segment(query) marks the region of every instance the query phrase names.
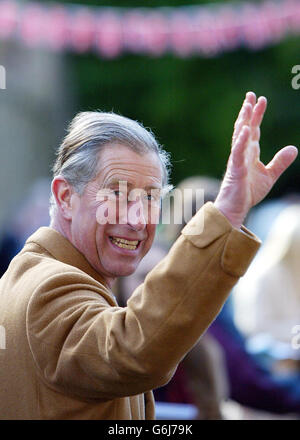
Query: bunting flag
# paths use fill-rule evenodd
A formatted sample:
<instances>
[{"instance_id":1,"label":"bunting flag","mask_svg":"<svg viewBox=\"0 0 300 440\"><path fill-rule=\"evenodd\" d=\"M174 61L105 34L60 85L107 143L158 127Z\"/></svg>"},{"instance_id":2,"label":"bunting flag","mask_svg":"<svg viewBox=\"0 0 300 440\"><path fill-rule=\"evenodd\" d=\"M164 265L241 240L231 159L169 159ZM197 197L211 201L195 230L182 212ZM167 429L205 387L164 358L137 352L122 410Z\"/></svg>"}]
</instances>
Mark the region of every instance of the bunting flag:
<instances>
[{"instance_id":1,"label":"bunting flag","mask_svg":"<svg viewBox=\"0 0 300 440\"><path fill-rule=\"evenodd\" d=\"M126 53L154 56L162 56L169 53L182 57L195 56L215 56L223 52L230 51L243 47L254 51L277 43L288 36L300 35L300 0L269 0L258 3L247 2L178 7L142 8L116 8L67 5L56 3L42 4L35 2L19 2L12 0L0 1L0 41L15 40L29 47L43 48L58 51L72 51L77 53L94 52L100 56L111 59Z\"/></svg>"}]
</instances>

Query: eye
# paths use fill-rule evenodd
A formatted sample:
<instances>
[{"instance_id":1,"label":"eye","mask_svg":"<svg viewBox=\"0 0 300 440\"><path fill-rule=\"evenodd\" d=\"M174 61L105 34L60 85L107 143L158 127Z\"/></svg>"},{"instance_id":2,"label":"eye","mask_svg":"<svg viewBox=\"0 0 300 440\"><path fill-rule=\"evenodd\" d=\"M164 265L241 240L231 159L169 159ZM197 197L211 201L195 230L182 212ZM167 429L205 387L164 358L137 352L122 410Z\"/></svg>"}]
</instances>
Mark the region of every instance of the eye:
<instances>
[{"instance_id":1,"label":"eye","mask_svg":"<svg viewBox=\"0 0 300 440\"><path fill-rule=\"evenodd\" d=\"M111 190L115 197L118 198L123 198L127 195L124 193L125 192L118 189L113 190L115 189Z\"/></svg>"},{"instance_id":2,"label":"eye","mask_svg":"<svg viewBox=\"0 0 300 440\"><path fill-rule=\"evenodd\" d=\"M148 201L154 201L155 199L155 198L152 194L148 194L145 196Z\"/></svg>"},{"instance_id":3,"label":"eye","mask_svg":"<svg viewBox=\"0 0 300 440\"><path fill-rule=\"evenodd\" d=\"M160 197L160 192L153 192L146 194L145 198L149 201L153 202L157 202L160 201L161 195Z\"/></svg>"}]
</instances>

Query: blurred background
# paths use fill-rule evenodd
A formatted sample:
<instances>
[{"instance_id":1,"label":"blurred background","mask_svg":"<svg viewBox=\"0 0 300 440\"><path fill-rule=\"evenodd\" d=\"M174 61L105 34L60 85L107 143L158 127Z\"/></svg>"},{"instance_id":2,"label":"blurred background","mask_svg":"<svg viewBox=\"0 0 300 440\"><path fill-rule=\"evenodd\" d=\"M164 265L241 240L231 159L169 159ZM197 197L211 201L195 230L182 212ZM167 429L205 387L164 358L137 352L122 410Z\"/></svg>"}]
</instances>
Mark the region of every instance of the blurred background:
<instances>
[{"instance_id":1,"label":"blurred background","mask_svg":"<svg viewBox=\"0 0 300 440\"><path fill-rule=\"evenodd\" d=\"M5 70L5 82L1 71L0 97L1 161L0 184L0 264L3 272L26 237L39 226L48 224L49 182L56 149L64 136L67 125L77 112L97 109L115 112L139 121L152 129L159 141L173 157L172 184L177 185L189 176L206 176L218 180L222 179L230 147L233 125L246 92L251 90L268 98L268 109L262 125L261 156L264 163L268 162L279 148L288 144L299 146L300 79L296 77L300 70L300 0L237 1L163 0L147 1L147 8L139 1L40 1L34 2L5 0L0 2L0 64ZM284 205L299 202L300 174L300 160L296 161L279 180L265 202L270 209L249 217L249 227L263 239L267 237L272 222ZM296 382L283 383L288 394L291 388L299 390L286 404L279 395L278 407L274 408L271 395L263 408L252 399L250 403L232 392L234 385L230 384L228 394L223 394L234 410L228 418L268 418L257 411L266 411L270 417L285 417L286 413L300 414L299 372L293 363L292 373L296 375ZM248 309L238 292L234 301L233 319L243 337L253 336L253 330L241 323ZM291 358L290 354L266 353L267 341L251 344L251 351L275 361ZM234 318L234 310L240 310L239 318ZM241 411L250 405L254 412Z\"/></svg>"}]
</instances>

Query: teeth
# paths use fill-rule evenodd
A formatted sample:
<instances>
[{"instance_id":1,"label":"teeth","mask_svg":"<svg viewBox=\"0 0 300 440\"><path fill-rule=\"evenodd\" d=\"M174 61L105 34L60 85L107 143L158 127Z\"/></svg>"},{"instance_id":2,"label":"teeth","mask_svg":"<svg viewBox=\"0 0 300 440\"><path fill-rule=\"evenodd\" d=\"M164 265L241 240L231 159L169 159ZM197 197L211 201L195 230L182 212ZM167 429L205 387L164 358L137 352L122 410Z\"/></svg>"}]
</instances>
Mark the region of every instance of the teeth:
<instances>
[{"instance_id":1,"label":"teeth","mask_svg":"<svg viewBox=\"0 0 300 440\"><path fill-rule=\"evenodd\" d=\"M137 240L133 241L131 241L124 239L115 237L111 237L111 241L119 247L126 249L135 250L138 244L138 242Z\"/></svg>"},{"instance_id":2,"label":"teeth","mask_svg":"<svg viewBox=\"0 0 300 440\"><path fill-rule=\"evenodd\" d=\"M117 238L113 237L113 239L120 242L125 244L134 245L136 246L138 243L138 241L137 240L133 241L125 240L127 239Z\"/></svg>"}]
</instances>

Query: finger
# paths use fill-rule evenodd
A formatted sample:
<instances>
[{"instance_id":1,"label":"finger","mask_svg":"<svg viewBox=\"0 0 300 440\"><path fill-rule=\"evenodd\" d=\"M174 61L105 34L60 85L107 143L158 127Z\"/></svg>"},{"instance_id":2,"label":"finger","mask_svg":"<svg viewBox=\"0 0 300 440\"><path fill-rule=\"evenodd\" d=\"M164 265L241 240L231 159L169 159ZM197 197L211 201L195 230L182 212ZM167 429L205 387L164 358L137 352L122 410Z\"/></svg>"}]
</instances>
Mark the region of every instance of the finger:
<instances>
[{"instance_id":1,"label":"finger","mask_svg":"<svg viewBox=\"0 0 300 440\"><path fill-rule=\"evenodd\" d=\"M283 172L287 169L296 158L298 154L298 149L294 146L287 146L276 153L274 157L269 163L266 167L268 171L274 182L278 179Z\"/></svg>"},{"instance_id":2,"label":"finger","mask_svg":"<svg viewBox=\"0 0 300 440\"><path fill-rule=\"evenodd\" d=\"M251 92L247 92L241 108L237 118L234 125L234 130L232 138L232 143L235 143L234 142L239 135L242 128L244 124L250 124L250 122L252 114L252 110L256 103L256 97L255 93L250 91Z\"/></svg>"},{"instance_id":3,"label":"finger","mask_svg":"<svg viewBox=\"0 0 300 440\"><path fill-rule=\"evenodd\" d=\"M245 159L245 154L250 136L250 129L249 127L245 125L242 129L236 141L232 150L232 161L234 166L239 167L243 165L244 165Z\"/></svg>"},{"instance_id":4,"label":"finger","mask_svg":"<svg viewBox=\"0 0 300 440\"><path fill-rule=\"evenodd\" d=\"M246 96L245 101L249 103L254 107L254 106L256 103L256 96L254 92L250 91L246 93Z\"/></svg>"},{"instance_id":5,"label":"finger","mask_svg":"<svg viewBox=\"0 0 300 440\"><path fill-rule=\"evenodd\" d=\"M249 125L252 117L252 112L253 108L251 104L247 102L245 102L242 108L234 127L234 131L232 139L233 144L238 137L244 125Z\"/></svg>"},{"instance_id":6,"label":"finger","mask_svg":"<svg viewBox=\"0 0 300 440\"><path fill-rule=\"evenodd\" d=\"M260 125L262 121L267 105L267 101L265 97L260 97L257 102L253 110L250 124L251 130L251 139L258 142L260 138Z\"/></svg>"},{"instance_id":7,"label":"finger","mask_svg":"<svg viewBox=\"0 0 300 440\"><path fill-rule=\"evenodd\" d=\"M238 121L242 115L244 110L244 107L250 104L252 108L253 108L256 103L256 95L252 92L247 92L247 93L243 102L242 106L238 115L237 120Z\"/></svg>"}]
</instances>

